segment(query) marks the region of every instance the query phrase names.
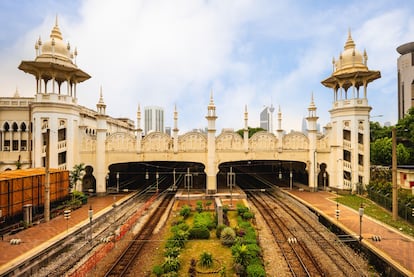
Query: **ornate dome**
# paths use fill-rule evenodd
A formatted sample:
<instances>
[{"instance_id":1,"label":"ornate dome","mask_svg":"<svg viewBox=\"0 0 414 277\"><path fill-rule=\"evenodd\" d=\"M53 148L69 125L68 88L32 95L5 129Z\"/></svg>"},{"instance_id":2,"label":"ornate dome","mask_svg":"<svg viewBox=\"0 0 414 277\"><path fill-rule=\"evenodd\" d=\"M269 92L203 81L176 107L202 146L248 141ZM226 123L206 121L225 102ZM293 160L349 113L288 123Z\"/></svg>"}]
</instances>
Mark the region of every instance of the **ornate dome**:
<instances>
[{"instance_id":1,"label":"ornate dome","mask_svg":"<svg viewBox=\"0 0 414 277\"><path fill-rule=\"evenodd\" d=\"M43 45L40 39L36 44L36 49L40 48L42 50L36 58L36 61L44 61L53 58L58 60L56 62L62 61L61 62L73 64L72 59L72 54L70 51L70 44L68 43L66 44L63 40L62 34L58 26L57 20L56 18L56 22L51 32L50 36L50 40L46 41Z\"/></svg>"},{"instance_id":2,"label":"ornate dome","mask_svg":"<svg viewBox=\"0 0 414 277\"><path fill-rule=\"evenodd\" d=\"M367 62L367 55L365 51L363 55L355 48L355 44L351 36L351 32L349 32L347 40L344 47L344 51L340 55L337 61L333 61L335 68L334 76L335 75L349 72L362 71L368 71Z\"/></svg>"}]
</instances>

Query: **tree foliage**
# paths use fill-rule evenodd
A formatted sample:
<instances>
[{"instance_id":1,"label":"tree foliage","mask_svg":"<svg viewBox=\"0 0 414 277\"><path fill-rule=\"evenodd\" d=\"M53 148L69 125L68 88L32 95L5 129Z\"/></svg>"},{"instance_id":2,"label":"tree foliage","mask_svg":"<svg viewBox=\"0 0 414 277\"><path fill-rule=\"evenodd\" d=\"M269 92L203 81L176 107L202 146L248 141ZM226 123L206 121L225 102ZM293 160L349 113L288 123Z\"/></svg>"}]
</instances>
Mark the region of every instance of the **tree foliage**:
<instances>
[{"instance_id":1,"label":"tree foliage","mask_svg":"<svg viewBox=\"0 0 414 277\"><path fill-rule=\"evenodd\" d=\"M74 166L71 172L70 170L69 177L70 182L69 187L71 189L76 188L76 184L81 180L85 172L85 164L83 163L81 163Z\"/></svg>"},{"instance_id":2,"label":"tree foliage","mask_svg":"<svg viewBox=\"0 0 414 277\"><path fill-rule=\"evenodd\" d=\"M266 131L265 129L258 127L254 128L250 127L248 127L248 138L252 137L254 134L260 131ZM240 129L236 132L242 137L244 137L244 129Z\"/></svg>"},{"instance_id":3,"label":"tree foliage","mask_svg":"<svg viewBox=\"0 0 414 277\"><path fill-rule=\"evenodd\" d=\"M371 143L371 163L378 165L392 165L392 138L380 138ZM397 156L397 164L406 164L409 160L410 154L404 145L398 142L396 150Z\"/></svg>"}]
</instances>

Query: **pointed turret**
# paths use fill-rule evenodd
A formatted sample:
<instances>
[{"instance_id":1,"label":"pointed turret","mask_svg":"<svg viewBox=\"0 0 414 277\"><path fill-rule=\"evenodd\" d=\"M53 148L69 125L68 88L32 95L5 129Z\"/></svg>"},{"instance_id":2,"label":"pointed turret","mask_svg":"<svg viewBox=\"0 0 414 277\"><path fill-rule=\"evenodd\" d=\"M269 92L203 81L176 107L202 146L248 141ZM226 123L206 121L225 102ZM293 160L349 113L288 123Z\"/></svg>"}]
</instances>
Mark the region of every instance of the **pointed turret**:
<instances>
[{"instance_id":1,"label":"pointed turret","mask_svg":"<svg viewBox=\"0 0 414 277\"><path fill-rule=\"evenodd\" d=\"M100 88L100 97L98 102L96 106L97 106L97 111L99 115L106 115L106 104L104 102L102 90L102 85Z\"/></svg>"}]
</instances>

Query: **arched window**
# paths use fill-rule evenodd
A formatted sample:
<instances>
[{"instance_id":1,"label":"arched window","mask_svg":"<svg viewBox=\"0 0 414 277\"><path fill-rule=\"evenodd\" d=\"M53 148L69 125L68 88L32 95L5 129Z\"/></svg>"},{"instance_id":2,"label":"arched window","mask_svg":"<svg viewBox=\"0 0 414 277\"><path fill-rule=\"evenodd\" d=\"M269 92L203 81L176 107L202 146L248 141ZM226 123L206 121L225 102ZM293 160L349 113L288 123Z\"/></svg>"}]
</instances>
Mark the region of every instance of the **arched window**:
<instances>
[{"instance_id":1,"label":"arched window","mask_svg":"<svg viewBox=\"0 0 414 277\"><path fill-rule=\"evenodd\" d=\"M16 132L18 131L18 125L15 121L12 126L13 131Z\"/></svg>"},{"instance_id":2,"label":"arched window","mask_svg":"<svg viewBox=\"0 0 414 277\"><path fill-rule=\"evenodd\" d=\"M26 125L23 121L23 123L21 123L20 128L22 132L25 132L26 130Z\"/></svg>"},{"instance_id":3,"label":"arched window","mask_svg":"<svg viewBox=\"0 0 414 277\"><path fill-rule=\"evenodd\" d=\"M3 127L4 131L7 131L5 132L9 131L10 127L9 123L7 122L5 122Z\"/></svg>"}]
</instances>

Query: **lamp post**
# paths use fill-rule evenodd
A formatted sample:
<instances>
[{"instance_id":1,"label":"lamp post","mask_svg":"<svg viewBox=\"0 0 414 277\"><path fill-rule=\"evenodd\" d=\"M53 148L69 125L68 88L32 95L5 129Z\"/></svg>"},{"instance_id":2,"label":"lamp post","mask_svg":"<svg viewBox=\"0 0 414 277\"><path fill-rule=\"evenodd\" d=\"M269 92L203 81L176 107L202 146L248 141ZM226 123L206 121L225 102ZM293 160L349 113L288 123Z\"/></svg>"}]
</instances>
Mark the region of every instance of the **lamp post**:
<instances>
[{"instance_id":1,"label":"lamp post","mask_svg":"<svg viewBox=\"0 0 414 277\"><path fill-rule=\"evenodd\" d=\"M325 192L326 188L326 179L327 175L325 170L323 173L324 185L323 189Z\"/></svg>"},{"instance_id":2,"label":"lamp post","mask_svg":"<svg viewBox=\"0 0 414 277\"><path fill-rule=\"evenodd\" d=\"M159 174L157 169L156 176L156 193L158 193L159 189L158 184Z\"/></svg>"},{"instance_id":3,"label":"lamp post","mask_svg":"<svg viewBox=\"0 0 414 277\"><path fill-rule=\"evenodd\" d=\"M392 129L392 216L393 220L397 220L398 216L398 198L397 179L397 164L396 143L396 129L394 126Z\"/></svg>"},{"instance_id":4,"label":"lamp post","mask_svg":"<svg viewBox=\"0 0 414 277\"><path fill-rule=\"evenodd\" d=\"M359 236L359 240L361 243L362 237L362 219L364 212L364 210L363 203L361 203L359 210L360 223Z\"/></svg>"},{"instance_id":5,"label":"lamp post","mask_svg":"<svg viewBox=\"0 0 414 277\"><path fill-rule=\"evenodd\" d=\"M173 190L174 190L178 189L176 187L176 171L174 167L173 172Z\"/></svg>"},{"instance_id":6,"label":"lamp post","mask_svg":"<svg viewBox=\"0 0 414 277\"><path fill-rule=\"evenodd\" d=\"M109 174L107 174L106 177L106 188L108 188L109 184Z\"/></svg>"},{"instance_id":7,"label":"lamp post","mask_svg":"<svg viewBox=\"0 0 414 277\"><path fill-rule=\"evenodd\" d=\"M187 168L187 174L185 174L185 186L187 189L188 201L189 206L190 204L190 189L192 186L192 173L191 175L190 170L191 169Z\"/></svg>"},{"instance_id":8,"label":"lamp post","mask_svg":"<svg viewBox=\"0 0 414 277\"><path fill-rule=\"evenodd\" d=\"M232 189L235 184L235 177L236 177L234 172L232 172L232 167L230 167L230 171L227 175L227 185L229 186L230 190L230 207L232 207Z\"/></svg>"},{"instance_id":9,"label":"lamp post","mask_svg":"<svg viewBox=\"0 0 414 277\"><path fill-rule=\"evenodd\" d=\"M119 191L119 181L120 173L118 172L116 173L117 185L117 194Z\"/></svg>"},{"instance_id":10,"label":"lamp post","mask_svg":"<svg viewBox=\"0 0 414 277\"><path fill-rule=\"evenodd\" d=\"M88 211L88 214L90 222L90 242L92 239L92 227L93 211L91 204Z\"/></svg>"}]
</instances>

